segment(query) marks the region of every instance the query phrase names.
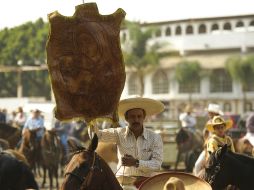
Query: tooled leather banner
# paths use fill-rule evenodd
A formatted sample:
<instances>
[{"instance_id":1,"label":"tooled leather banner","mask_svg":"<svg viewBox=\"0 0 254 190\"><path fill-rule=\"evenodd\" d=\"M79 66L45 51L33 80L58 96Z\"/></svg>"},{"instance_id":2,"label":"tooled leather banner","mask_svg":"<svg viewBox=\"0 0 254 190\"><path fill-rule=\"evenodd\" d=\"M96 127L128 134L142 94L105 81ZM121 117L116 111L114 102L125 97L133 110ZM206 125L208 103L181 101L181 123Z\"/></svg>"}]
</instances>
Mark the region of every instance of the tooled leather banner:
<instances>
[{"instance_id":1,"label":"tooled leather banner","mask_svg":"<svg viewBox=\"0 0 254 190\"><path fill-rule=\"evenodd\" d=\"M56 102L55 117L60 120L66 120L76 118L80 118L91 119L107 115L111 115L116 109L125 83L125 70L120 42L120 25L125 16L125 12L119 8L115 13L108 15L100 15L96 3L88 3L76 6L76 10L73 16L69 17L61 15L56 11L48 15L50 27L49 36L46 47L47 55L47 63L52 87Z\"/></svg>"}]
</instances>

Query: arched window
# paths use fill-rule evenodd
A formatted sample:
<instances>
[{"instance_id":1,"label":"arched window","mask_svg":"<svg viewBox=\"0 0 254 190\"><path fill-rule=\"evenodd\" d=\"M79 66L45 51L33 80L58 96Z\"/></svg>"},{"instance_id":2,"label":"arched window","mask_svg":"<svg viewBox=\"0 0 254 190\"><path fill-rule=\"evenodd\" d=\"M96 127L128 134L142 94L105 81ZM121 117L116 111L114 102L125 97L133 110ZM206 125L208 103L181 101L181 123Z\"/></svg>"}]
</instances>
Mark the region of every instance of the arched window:
<instances>
[{"instance_id":1,"label":"arched window","mask_svg":"<svg viewBox=\"0 0 254 190\"><path fill-rule=\"evenodd\" d=\"M232 28L230 23L228 22L224 24L223 29L223 30L230 31Z\"/></svg>"},{"instance_id":2,"label":"arched window","mask_svg":"<svg viewBox=\"0 0 254 190\"><path fill-rule=\"evenodd\" d=\"M131 95L139 94L140 92L141 87L139 81L138 82L138 77L137 73L132 73L129 79L128 84L128 94Z\"/></svg>"},{"instance_id":3,"label":"arched window","mask_svg":"<svg viewBox=\"0 0 254 190\"><path fill-rule=\"evenodd\" d=\"M169 81L167 76L166 73L160 70L161 71L157 71L154 75L152 79L152 93L155 94L167 94L169 91Z\"/></svg>"},{"instance_id":4,"label":"arched window","mask_svg":"<svg viewBox=\"0 0 254 190\"><path fill-rule=\"evenodd\" d=\"M212 75L210 77L210 92L214 93L217 92L232 92L232 80L228 72L227 73L225 69L215 69L214 71L213 69Z\"/></svg>"},{"instance_id":5,"label":"arched window","mask_svg":"<svg viewBox=\"0 0 254 190\"><path fill-rule=\"evenodd\" d=\"M254 31L254 20L252 20L249 25L248 30L249 31Z\"/></svg>"},{"instance_id":6,"label":"arched window","mask_svg":"<svg viewBox=\"0 0 254 190\"><path fill-rule=\"evenodd\" d=\"M203 34L206 33L206 25L202 24L199 26L198 32L199 34Z\"/></svg>"},{"instance_id":7,"label":"arched window","mask_svg":"<svg viewBox=\"0 0 254 190\"><path fill-rule=\"evenodd\" d=\"M166 36L171 36L171 29L172 28L168 27L166 29Z\"/></svg>"},{"instance_id":8,"label":"arched window","mask_svg":"<svg viewBox=\"0 0 254 190\"><path fill-rule=\"evenodd\" d=\"M244 27L244 23L241 21L239 21L236 23L236 27Z\"/></svg>"},{"instance_id":9,"label":"arched window","mask_svg":"<svg viewBox=\"0 0 254 190\"><path fill-rule=\"evenodd\" d=\"M250 26L254 26L254 20L252 20L249 25Z\"/></svg>"},{"instance_id":10,"label":"arched window","mask_svg":"<svg viewBox=\"0 0 254 190\"><path fill-rule=\"evenodd\" d=\"M244 23L242 21L238 21L235 26L235 31L238 32L243 32L245 30L244 27Z\"/></svg>"},{"instance_id":11,"label":"arched window","mask_svg":"<svg viewBox=\"0 0 254 190\"><path fill-rule=\"evenodd\" d=\"M211 29L211 33L218 33L219 31L219 25L215 23L215 24L212 25Z\"/></svg>"},{"instance_id":12,"label":"arched window","mask_svg":"<svg viewBox=\"0 0 254 190\"><path fill-rule=\"evenodd\" d=\"M179 93L199 93L200 91L200 79L201 78L197 79L197 81L192 83L192 85L189 85L185 83L179 83Z\"/></svg>"},{"instance_id":13,"label":"arched window","mask_svg":"<svg viewBox=\"0 0 254 190\"><path fill-rule=\"evenodd\" d=\"M193 27L190 25L189 24L186 28L186 34L193 34Z\"/></svg>"},{"instance_id":14,"label":"arched window","mask_svg":"<svg viewBox=\"0 0 254 190\"><path fill-rule=\"evenodd\" d=\"M176 28L175 35L181 35L182 34L182 30L180 26L177 26Z\"/></svg>"}]
</instances>

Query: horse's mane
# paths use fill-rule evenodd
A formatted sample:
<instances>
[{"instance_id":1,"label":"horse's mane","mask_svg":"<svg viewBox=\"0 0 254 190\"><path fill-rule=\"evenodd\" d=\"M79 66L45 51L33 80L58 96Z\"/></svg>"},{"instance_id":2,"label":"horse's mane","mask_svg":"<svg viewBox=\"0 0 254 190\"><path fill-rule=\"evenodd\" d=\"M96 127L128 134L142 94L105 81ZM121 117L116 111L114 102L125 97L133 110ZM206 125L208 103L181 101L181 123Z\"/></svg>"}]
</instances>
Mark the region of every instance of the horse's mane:
<instances>
[{"instance_id":1,"label":"horse's mane","mask_svg":"<svg viewBox=\"0 0 254 190\"><path fill-rule=\"evenodd\" d=\"M26 158L23 154L16 150L10 149L6 149L8 150L4 150L3 153L5 153L15 158L20 161L21 161L27 165L28 167L29 165L29 164Z\"/></svg>"},{"instance_id":2,"label":"horse's mane","mask_svg":"<svg viewBox=\"0 0 254 190\"><path fill-rule=\"evenodd\" d=\"M244 163L245 164L249 164L247 165L251 164L254 164L254 158L243 154L235 153L231 151L229 151L225 154L227 154Z\"/></svg>"}]
</instances>

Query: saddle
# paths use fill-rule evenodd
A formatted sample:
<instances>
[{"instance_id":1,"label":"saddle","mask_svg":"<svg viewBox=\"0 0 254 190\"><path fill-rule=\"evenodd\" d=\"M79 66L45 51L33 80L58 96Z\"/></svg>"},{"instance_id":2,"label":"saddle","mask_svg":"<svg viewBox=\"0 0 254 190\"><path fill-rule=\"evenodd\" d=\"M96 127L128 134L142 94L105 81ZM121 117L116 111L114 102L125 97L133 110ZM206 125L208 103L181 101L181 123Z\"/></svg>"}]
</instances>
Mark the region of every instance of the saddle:
<instances>
[{"instance_id":1,"label":"saddle","mask_svg":"<svg viewBox=\"0 0 254 190\"><path fill-rule=\"evenodd\" d=\"M110 15L100 15L96 3L89 3L76 6L76 11L72 17L66 17L61 15L56 11L48 15L50 30L46 48L47 56L47 63L52 87L56 102L55 113L55 117L61 121L76 118L83 118L87 120L91 120L95 118L107 116L112 117L116 111L118 104L125 82L125 68L123 62L123 58L121 50L119 34L120 34L120 25L122 20L125 16L125 12L121 9Z\"/></svg>"}]
</instances>

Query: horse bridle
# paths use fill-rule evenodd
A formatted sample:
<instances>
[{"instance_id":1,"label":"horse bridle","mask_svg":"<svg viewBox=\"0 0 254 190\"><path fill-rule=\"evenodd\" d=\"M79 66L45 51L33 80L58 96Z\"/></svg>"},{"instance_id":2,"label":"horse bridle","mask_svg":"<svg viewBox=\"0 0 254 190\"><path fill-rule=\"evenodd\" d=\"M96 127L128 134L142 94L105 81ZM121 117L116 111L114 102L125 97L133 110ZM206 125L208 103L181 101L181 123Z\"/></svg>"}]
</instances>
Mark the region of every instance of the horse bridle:
<instances>
[{"instance_id":1,"label":"horse bridle","mask_svg":"<svg viewBox=\"0 0 254 190\"><path fill-rule=\"evenodd\" d=\"M219 172L221 168L221 162L222 162L220 159L219 161L216 161L215 165L216 164L213 175L211 175L210 180L209 178L208 182L211 186L214 182L215 180L215 178ZM209 168L205 168L209 170L212 168L208 167Z\"/></svg>"},{"instance_id":2,"label":"horse bridle","mask_svg":"<svg viewBox=\"0 0 254 190\"><path fill-rule=\"evenodd\" d=\"M81 176L75 172L75 170L71 172L67 172L65 175L65 176L70 175L76 178L81 182L81 186L80 189L84 189L88 187L89 187L93 174L95 170L96 169L97 169L101 172L103 172L102 168L100 166L100 159L98 155L97 155L95 151L93 154L93 158L92 163L90 169L89 167L85 167L85 169L89 169L90 170L85 170L84 175L85 176ZM77 169L81 169L84 167L81 167L86 165L81 164L79 168L75 168ZM81 151L77 151L80 152L85 151L83 150ZM75 154L78 152L74 153Z\"/></svg>"}]
</instances>

